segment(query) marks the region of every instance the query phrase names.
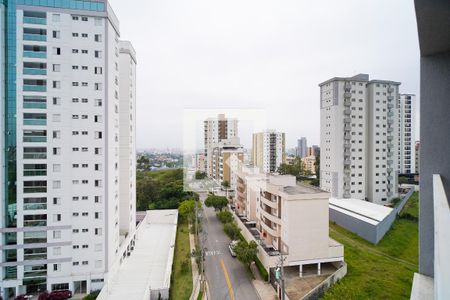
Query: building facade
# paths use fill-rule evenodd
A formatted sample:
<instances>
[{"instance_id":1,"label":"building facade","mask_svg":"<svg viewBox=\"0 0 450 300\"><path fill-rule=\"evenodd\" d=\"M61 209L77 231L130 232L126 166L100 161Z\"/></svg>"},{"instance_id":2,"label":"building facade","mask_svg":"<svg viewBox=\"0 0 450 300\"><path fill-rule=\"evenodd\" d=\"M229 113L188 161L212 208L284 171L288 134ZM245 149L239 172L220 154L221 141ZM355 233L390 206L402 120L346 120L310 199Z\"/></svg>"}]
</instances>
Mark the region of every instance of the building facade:
<instances>
[{"instance_id":1,"label":"building facade","mask_svg":"<svg viewBox=\"0 0 450 300\"><path fill-rule=\"evenodd\" d=\"M315 174L316 172L315 164L316 162L316 157L312 155L304 157L301 159L303 164L304 169L312 174Z\"/></svg>"},{"instance_id":2,"label":"building facade","mask_svg":"<svg viewBox=\"0 0 450 300\"><path fill-rule=\"evenodd\" d=\"M399 136L398 141L399 173L406 174L416 173L415 160L415 130L414 132L415 124L415 112L416 96L412 94L400 94L398 105L398 116L399 118L398 127Z\"/></svg>"},{"instance_id":3,"label":"building facade","mask_svg":"<svg viewBox=\"0 0 450 300\"><path fill-rule=\"evenodd\" d=\"M285 150L285 133L268 130L268 131L256 133L253 134L252 147L252 162L254 166L259 167L261 172L268 173L272 173L276 172L281 164L285 162L286 155Z\"/></svg>"},{"instance_id":4,"label":"building facade","mask_svg":"<svg viewBox=\"0 0 450 300\"><path fill-rule=\"evenodd\" d=\"M238 137L238 120L233 118L226 118L224 114L220 114L215 118L209 118L204 121L204 147L206 163L206 171L209 176L212 176L212 159L211 152L213 147L214 147L223 140L230 139Z\"/></svg>"},{"instance_id":5,"label":"building facade","mask_svg":"<svg viewBox=\"0 0 450 300\"><path fill-rule=\"evenodd\" d=\"M303 276L303 266L308 265L315 265L318 274L320 274L321 265L328 263L335 264L338 268L344 259L343 246L335 241L329 238L328 209L328 203L329 193L312 186L297 184L295 176L287 175L259 174L250 169L243 169L239 174L238 178L239 182L237 196L235 200L235 216L244 236L247 240L255 240L259 246L258 256L264 266L268 270L277 266L280 252L286 257L285 266L298 268L299 277Z\"/></svg>"},{"instance_id":6,"label":"building facade","mask_svg":"<svg viewBox=\"0 0 450 300\"><path fill-rule=\"evenodd\" d=\"M301 137L301 138L297 140L297 156L302 157L300 158L307 156L308 154L307 140L306 137Z\"/></svg>"},{"instance_id":7,"label":"building facade","mask_svg":"<svg viewBox=\"0 0 450 300\"><path fill-rule=\"evenodd\" d=\"M333 78L320 84L321 130L321 140L320 185L322 189L331 192L332 198L353 198L365 200L380 204L386 203L397 196L398 174L398 113L399 83L394 81L376 80L369 81L369 76L365 74L360 74L353 77L345 78Z\"/></svg>"},{"instance_id":8,"label":"building facade","mask_svg":"<svg viewBox=\"0 0 450 300\"><path fill-rule=\"evenodd\" d=\"M244 159L244 151L242 145L239 144L239 138L233 138L231 139L223 140L211 148L210 157L211 155L211 175L210 177L220 184L227 182L230 188L234 190L236 186L237 177L236 176L239 167L242 163Z\"/></svg>"},{"instance_id":9,"label":"building facade","mask_svg":"<svg viewBox=\"0 0 450 300\"><path fill-rule=\"evenodd\" d=\"M0 240L1 275L0 292L5 299L18 294L35 293L45 290L69 289L76 293L84 293L101 288L111 272L133 242L135 199L134 184L135 152L134 142L135 80L134 65L124 72L132 72L122 76L121 56L130 58L131 54L121 53L120 48L118 21L107 1L46 1L0 0L1 86L1 119L2 133L1 174L2 178ZM122 167L127 164L128 188L122 192ZM130 119L124 125L121 113L126 106ZM130 93L120 91L124 77ZM122 154L121 146L127 147Z\"/></svg>"}]
</instances>

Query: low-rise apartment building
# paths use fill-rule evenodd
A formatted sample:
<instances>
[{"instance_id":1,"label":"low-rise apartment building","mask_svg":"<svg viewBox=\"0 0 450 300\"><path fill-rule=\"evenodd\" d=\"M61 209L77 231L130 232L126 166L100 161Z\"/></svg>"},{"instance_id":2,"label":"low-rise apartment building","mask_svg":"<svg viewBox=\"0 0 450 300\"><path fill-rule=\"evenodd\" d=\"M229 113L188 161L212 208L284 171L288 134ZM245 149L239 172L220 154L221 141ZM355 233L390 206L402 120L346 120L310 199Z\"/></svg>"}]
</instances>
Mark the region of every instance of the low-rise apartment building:
<instances>
[{"instance_id":1,"label":"low-rise apartment building","mask_svg":"<svg viewBox=\"0 0 450 300\"><path fill-rule=\"evenodd\" d=\"M267 270L275 268L279 262L280 253L286 258L284 265L288 267L299 267L299 276L303 276L303 266L308 265L317 267L317 274L320 274L322 264L332 265L339 268L343 262L343 246L335 241L329 238L329 193L313 186L298 184L294 176L286 175L270 175L256 174L244 169L238 175L237 192L235 202L235 217L246 240L255 240L259 245L258 257Z\"/></svg>"},{"instance_id":2,"label":"low-rise apartment building","mask_svg":"<svg viewBox=\"0 0 450 300\"><path fill-rule=\"evenodd\" d=\"M313 155L308 156L304 157L301 159L304 167L305 171L309 171L311 174L315 174L316 173L315 170L316 157Z\"/></svg>"}]
</instances>

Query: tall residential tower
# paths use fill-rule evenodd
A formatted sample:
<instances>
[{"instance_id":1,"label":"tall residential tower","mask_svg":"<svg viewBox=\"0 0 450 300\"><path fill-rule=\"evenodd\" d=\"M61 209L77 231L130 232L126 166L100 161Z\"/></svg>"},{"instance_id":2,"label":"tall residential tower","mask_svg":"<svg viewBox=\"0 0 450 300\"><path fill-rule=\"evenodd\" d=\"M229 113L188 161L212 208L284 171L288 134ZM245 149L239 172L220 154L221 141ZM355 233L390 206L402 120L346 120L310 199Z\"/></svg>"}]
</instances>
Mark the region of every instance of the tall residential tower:
<instances>
[{"instance_id":1,"label":"tall residential tower","mask_svg":"<svg viewBox=\"0 0 450 300\"><path fill-rule=\"evenodd\" d=\"M333 78L320 84L321 130L321 172L320 181L321 188L331 192L331 196L335 198L350 198L363 199L380 204L385 203L398 195L397 189L398 173L398 116L399 82L380 80L369 80L369 76L365 74L360 74L353 77L345 78Z\"/></svg>"},{"instance_id":2,"label":"tall residential tower","mask_svg":"<svg viewBox=\"0 0 450 300\"><path fill-rule=\"evenodd\" d=\"M415 105L416 107L415 95L411 94L400 94L398 105L399 109L398 113L399 119L398 127L399 133L398 145L399 165L399 173L408 174L412 173L416 173L415 158L415 121Z\"/></svg>"},{"instance_id":3,"label":"tall residential tower","mask_svg":"<svg viewBox=\"0 0 450 300\"><path fill-rule=\"evenodd\" d=\"M0 249L1 276L0 291L5 300L18 294L59 289L69 289L76 293L84 293L101 288L111 272L127 253L134 241L135 181L134 177L135 159L134 135L135 87L135 60L131 45L119 41L119 23L106 0L79 1L71 0L58 1L0 0L1 126L1 148Z\"/></svg>"},{"instance_id":4,"label":"tall residential tower","mask_svg":"<svg viewBox=\"0 0 450 300\"><path fill-rule=\"evenodd\" d=\"M272 130L268 130L266 131L253 134L252 151L252 161L253 165L259 168L261 172L268 173L272 173L276 172L280 165L285 162L285 133L279 132Z\"/></svg>"}]
</instances>

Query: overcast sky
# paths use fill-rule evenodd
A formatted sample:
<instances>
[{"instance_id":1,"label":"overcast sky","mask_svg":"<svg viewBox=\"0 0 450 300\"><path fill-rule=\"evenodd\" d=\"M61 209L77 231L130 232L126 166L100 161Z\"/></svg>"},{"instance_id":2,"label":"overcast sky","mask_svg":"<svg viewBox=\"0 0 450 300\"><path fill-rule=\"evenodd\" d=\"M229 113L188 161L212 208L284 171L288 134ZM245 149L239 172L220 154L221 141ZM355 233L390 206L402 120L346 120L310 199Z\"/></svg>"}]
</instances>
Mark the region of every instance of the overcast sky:
<instances>
[{"instance_id":1,"label":"overcast sky","mask_svg":"<svg viewBox=\"0 0 450 300\"><path fill-rule=\"evenodd\" d=\"M413 0L353 0L349 1L253 0L109 0L120 21L121 38L132 42L137 52L138 67L137 76L137 148L148 148L183 147L183 109L265 109L269 114L268 127L286 132L287 146L292 147L300 136L306 136L309 144L320 144L320 130L319 83L335 76L351 76L358 73L369 73L371 79L388 79L402 82L400 91L406 93L419 93L419 53ZM245 128L240 128L242 142L248 147L251 139Z\"/></svg>"}]
</instances>

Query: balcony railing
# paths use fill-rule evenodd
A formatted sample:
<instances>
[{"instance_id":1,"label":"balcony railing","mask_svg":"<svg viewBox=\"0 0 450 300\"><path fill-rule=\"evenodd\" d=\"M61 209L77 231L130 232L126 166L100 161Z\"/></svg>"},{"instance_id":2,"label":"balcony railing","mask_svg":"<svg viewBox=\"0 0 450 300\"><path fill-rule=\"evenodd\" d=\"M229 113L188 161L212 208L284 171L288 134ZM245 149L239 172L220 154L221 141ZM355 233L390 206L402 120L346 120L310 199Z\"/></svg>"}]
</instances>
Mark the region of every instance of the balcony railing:
<instances>
[{"instance_id":1,"label":"balcony railing","mask_svg":"<svg viewBox=\"0 0 450 300\"><path fill-rule=\"evenodd\" d=\"M46 35L32 34L23 34L23 40L32 41L45 41L47 40L47 36Z\"/></svg>"},{"instance_id":2,"label":"balcony railing","mask_svg":"<svg viewBox=\"0 0 450 300\"><path fill-rule=\"evenodd\" d=\"M47 108L47 104L44 102L24 102L23 104L23 108L26 109L45 109Z\"/></svg>"},{"instance_id":3,"label":"balcony railing","mask_svg":"<svg viewBox=\"0 0 450 300\"><path fill-rule=\"evenodd\" d=\"M47 137L45 136L24 136L23 138L23 142L47 142Z\"/></svg>"},{"instance_id":4,"label":"balcony railing","mask_svg":"<svg viewBox=\"0 0 450 300\"><path fill-rule=\"evenodd\" d=\"M23 23L26 24L38 24L45 25L47 24L47 20L45 18L29 17L23 17Z\"/></svg>"},{"instance_id":5,"label":"balcony railing","mask_svg":"<svg viewBox=\"0 0 450 300\"><path fill-rule=\"evenodd\" d=\"M24 119L23 121L23 125L32 125L43 126L47 125L47 120L45 119Z\"/></svg>"},{"instance_id":6,"label":"balcony railing","mask_svg":"<svg viewBox=\"0 0 450 300\"><path fill-rule=\"evenodd\" d=\"M34 68L24 68L23 70L23 74L28 75L47 75L47 71L46 69Z\"/></svg>"},{"instance_id":7,"label":"balcony railing","mask_svg":"<svg viewBox=\"0 0 450 300\"><path fill-rule=\"evenodd\" d=\"M24 51L23 53L23 57L34 58L44 58L44 60L47 56L47 54L46 52L36 51Z\"/></svg>"},{"instance_id":8,"label":"balcony railing","mask_svg":"<svg viewBox=\"0 0 450 300\"><path fill-rule=\"evenodd\" d=\"M45 85L24 85L23 87L23 91L38 92L46 92L47 88Z\"/></svg>"}]
</instances>

